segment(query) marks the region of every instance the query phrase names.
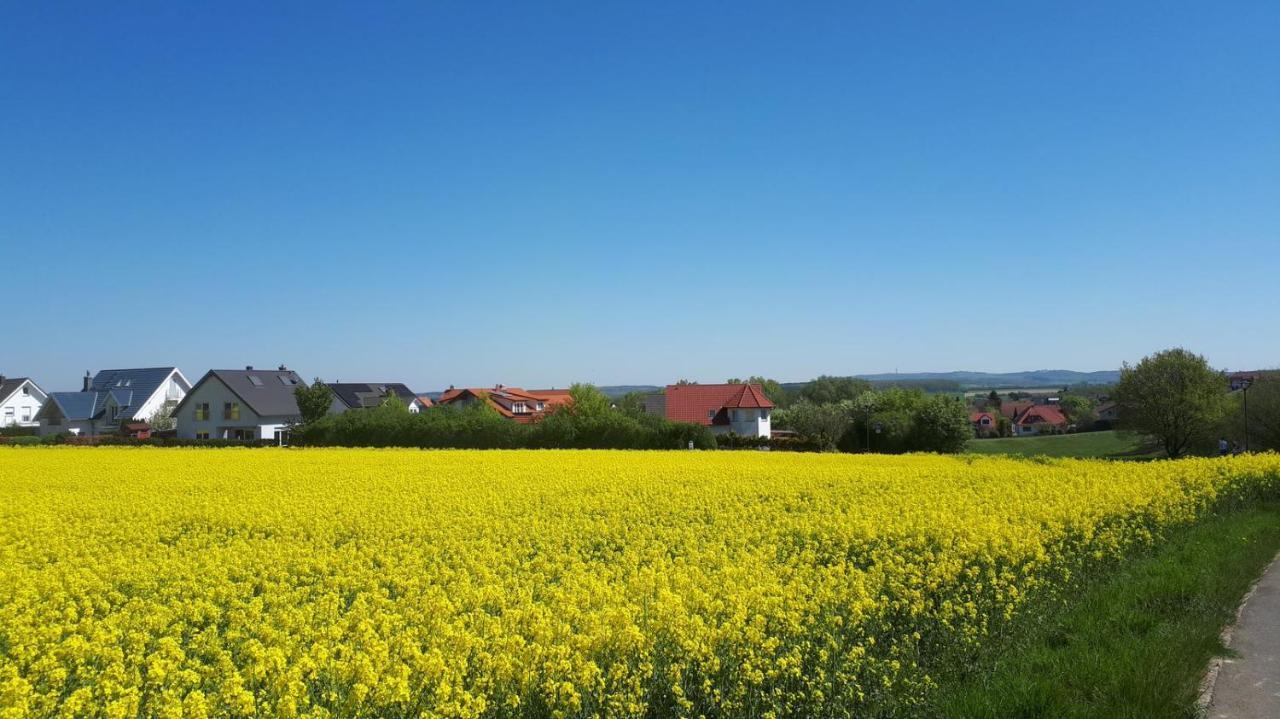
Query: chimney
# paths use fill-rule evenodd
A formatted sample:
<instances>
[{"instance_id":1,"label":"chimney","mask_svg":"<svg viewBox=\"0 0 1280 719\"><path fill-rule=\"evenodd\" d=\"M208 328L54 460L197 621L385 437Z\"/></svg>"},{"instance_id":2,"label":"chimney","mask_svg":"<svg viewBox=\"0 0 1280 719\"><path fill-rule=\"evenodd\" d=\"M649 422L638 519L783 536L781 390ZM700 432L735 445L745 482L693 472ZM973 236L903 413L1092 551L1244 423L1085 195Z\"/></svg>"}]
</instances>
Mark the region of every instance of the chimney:
<instances>
[{"instance_id":1,"label":"chimney","mask_svg":"<svg viewBox=\"0 0 1280 719\"><path fill-rule=\"evenodd\" d=\"M251 371L254 369L252 365L248 365L245 367L246 371Z\"/></svg>"},{"instance_id":2,"label":"chimney","mask_svg":"<svg viewBox=\"0 0 1280 719\"><path fill-rule=\"evenodd\" d=\"M0 385L4 385L3 384L5 380L5 375L1 374L0 375Z\"/></svg>"},{"instance_id":3,"label":"chimney","mask_svg":"<svg viewBox=\"0 0 1280 719\"><path fill-rule=\"evenodd\" d=\"M90 390L92 383L92 378L88 370L86 370L83 381L82 391L86 392Z\"/></svg>"},{"instance_id":4,"label":"chimney","mask_svg":"<svg viewBox=\"0 0 1280 719\"><path fill-rule=\"evenodd\" d=\"M287 371L288 367L284 364L280 364L278 367L279 372L280 371Z\"/></svg>"}]
</instances>

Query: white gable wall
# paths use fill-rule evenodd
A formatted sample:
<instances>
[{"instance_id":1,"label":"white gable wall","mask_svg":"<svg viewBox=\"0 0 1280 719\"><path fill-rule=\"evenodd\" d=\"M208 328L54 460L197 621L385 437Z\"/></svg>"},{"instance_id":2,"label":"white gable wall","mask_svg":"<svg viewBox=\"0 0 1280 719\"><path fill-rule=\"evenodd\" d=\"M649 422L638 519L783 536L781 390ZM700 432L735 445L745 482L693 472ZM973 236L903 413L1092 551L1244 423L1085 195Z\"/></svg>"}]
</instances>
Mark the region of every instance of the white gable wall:
<instances>
[{"instance_id":1,"label":"white gable wall","mask_svg":"<svg viewBox=\"0 0 1280 719\"><path fill-rule=\"evenodd\" d=\"M35 427L39 425L35 417L48 397L31 380L27 380L16 389L11 396L0 401L0 426L15 425L25 427Z\"/></svg>"},{"instance_id":2,"label":"white gable wall","mask_svg":"<svg viewBox=\"0 0 1280 719\"><path fill-rule=\"evenodd\" d=\"M130 419L147 421L169 401L180 402L191 388L190 382L183 376L179 370L175 369L147 400L133 414Z\"/></svg>"}]
</instances>

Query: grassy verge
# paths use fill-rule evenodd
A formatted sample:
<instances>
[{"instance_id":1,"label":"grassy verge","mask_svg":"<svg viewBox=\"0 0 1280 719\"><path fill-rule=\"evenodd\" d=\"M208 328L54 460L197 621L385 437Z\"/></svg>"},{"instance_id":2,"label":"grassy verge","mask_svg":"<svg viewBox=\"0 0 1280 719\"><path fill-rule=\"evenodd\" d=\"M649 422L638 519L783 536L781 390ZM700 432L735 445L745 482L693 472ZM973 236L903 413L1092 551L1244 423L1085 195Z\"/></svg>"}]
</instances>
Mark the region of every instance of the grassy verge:
<instances>
[{"instance_id":1,"label":"grassy verge","mask_svg":"<svg viewBox=\"0 0 1280 719\"><path fill-rule=\"evenodd\" d=\"M978 454L1001 454L1026 457L1035 456L1097 458L1151 458L1156 454L1152 449L1144 445L1140 437L1132 434L1112 431L1016 438L976 439L967 442L966 452Z\"/></svg>"},{"instance_id":2,"label":"grassy verge","mask_svg":"<svg viewBox=\"0 0 1280 719\"><path fill-rule=\"evenodd\" d=\"M1220 631L1233 617L1242 596L1280 549L1280 505L1271 505L1216 517L1178 532L1155 550L1094 579L1064 605L1033 608L1001 637L994 640L975 662L943 678L930 714L948 717L1128 717L1146 719L1158 717L1194 717L1199 681L1210 658L1222 652Z\"/></svg>"}]
</instances>

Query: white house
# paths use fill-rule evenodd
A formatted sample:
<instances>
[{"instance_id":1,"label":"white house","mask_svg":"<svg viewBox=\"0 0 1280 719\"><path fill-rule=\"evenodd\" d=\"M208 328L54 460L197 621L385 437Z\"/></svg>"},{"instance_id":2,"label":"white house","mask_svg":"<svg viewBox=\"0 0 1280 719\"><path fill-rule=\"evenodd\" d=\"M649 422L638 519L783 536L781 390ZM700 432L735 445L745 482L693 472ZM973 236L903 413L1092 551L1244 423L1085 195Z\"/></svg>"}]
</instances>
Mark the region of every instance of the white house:
<instances>
[{"instance_id":1,"label":"white house","mask_svg":"<svg viewBox=\"0 0 1280 719\"><path fill-rule=\"evenodd\" d=\"M298 374L281 365L277 370L256 370L251 365L241 370L210 370L200 379L175 410L178 437L186 439L222 439L249 440L272 439L282 444L287 442L290 426L302 421L294 392L305 383Z\"/></svg>"},{"instance_id":2,"label":"white house","mask_svg":"<svg viewBox=\"0 0 1280 719\"><path fill-rule=\"evenodd\" d=\"M87 372L80 392L51 392L37 417L42 435L63 433L88 436L116 433L121 422L140 421L149 422L163 410L172 410L191 388L191 384L176 367L143 368L102 370L91 377Z\"/></svg>"},{"instance_id":3,"label":"white house","mask_svg":"<svg viewBox=\"0 0 1280 719\"><path fill-rule=\"evenodd\" d=\"M31 379L23 377L6 377L0 374L0 426L38 427L37 415L49 396Z\"/></svg>"},{"instance_id":4,"label":"white house","mask_svg":"<svg viewBox=\"0 0 1280 719\"><path fill-rule=\"evenodd\" d=\"M341 413L354 409L378 407L390 396L395 396L406 405L410 413L419 413L424 407L418 396L402 383L327 383L334 396L330 413Z\"/></svg>"}]
</instances>

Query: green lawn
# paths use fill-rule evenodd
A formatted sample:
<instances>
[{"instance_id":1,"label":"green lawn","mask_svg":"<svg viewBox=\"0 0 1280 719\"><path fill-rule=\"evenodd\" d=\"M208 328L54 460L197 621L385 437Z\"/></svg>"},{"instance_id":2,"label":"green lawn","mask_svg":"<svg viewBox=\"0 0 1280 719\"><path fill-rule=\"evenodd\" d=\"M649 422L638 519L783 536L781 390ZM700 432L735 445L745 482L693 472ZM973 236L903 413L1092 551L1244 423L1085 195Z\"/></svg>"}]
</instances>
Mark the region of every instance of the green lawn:
<instances>
[{"instance_id":1,"label":"green lawn","mask_svg":"<svg viewBox=\"0 0 1280 719\"><path fill-rule=\"evenodd\" d=\"M1219 632L1230 622L1245 592L1280 549L1280 506L1271 505L1217 517L1177 532L1153 551L1079 583L1081 588L1060 603L1043 602L991 640L972 661L960 661L941 677L939 690L924 716L972 718L1025 717L1115 717L1124 718L1195 717L1199 683L1210 658L1223 653Z\"/></svg>"},{"instance_id":2,"label":"green lawn","mask_svg":"<svg viewBox=\"0 0 1280 719\"><path fill-rule=\"evenodd\" d=\"M966 452L980 454L1002 454L1023 456L1122 458L1149 458L1157 456L1156 452L1142 443L1141 438L1133 434L1106 431L1034 437L987 439L975 439L968 442Z\"/></svg>"}]
</instances>

